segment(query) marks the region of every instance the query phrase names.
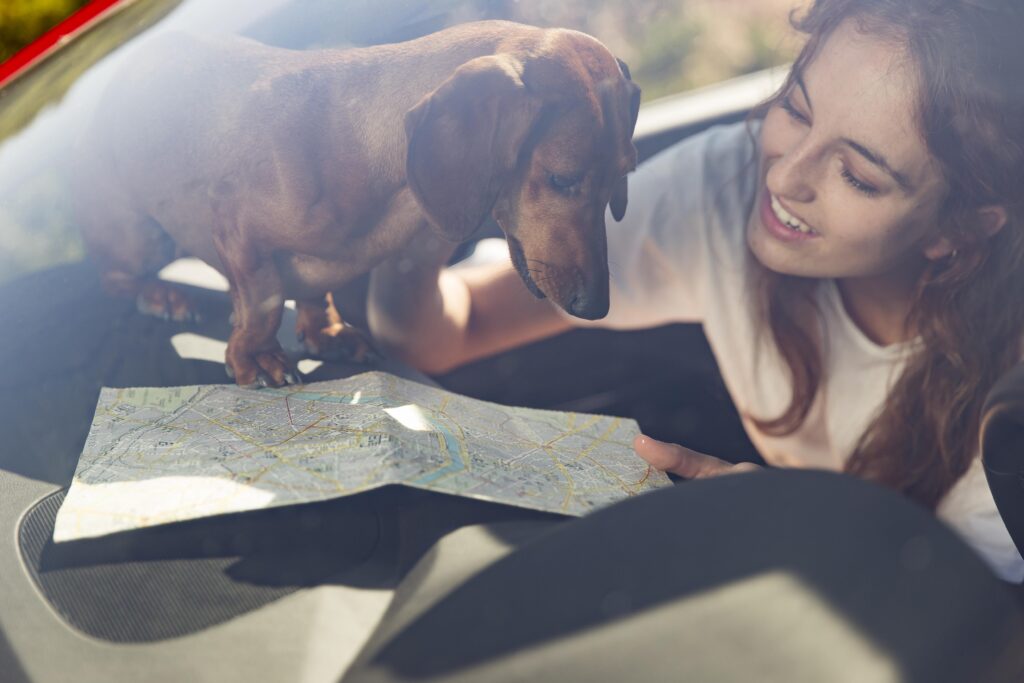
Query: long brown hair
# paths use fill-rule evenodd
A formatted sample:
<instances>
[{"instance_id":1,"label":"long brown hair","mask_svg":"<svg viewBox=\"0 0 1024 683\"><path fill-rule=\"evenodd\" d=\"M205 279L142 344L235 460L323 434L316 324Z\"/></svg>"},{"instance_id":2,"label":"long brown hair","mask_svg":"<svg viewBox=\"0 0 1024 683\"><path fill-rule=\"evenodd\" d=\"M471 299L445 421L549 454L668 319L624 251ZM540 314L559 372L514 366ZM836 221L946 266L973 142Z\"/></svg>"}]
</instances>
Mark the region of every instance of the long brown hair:
<instances>
[{"instance_id":1,"label":"long brown hair","mask_svg":"<svg viewBox=\"0 0 1024 683\"><path fill-rule=\"evenodd\" d=\"M921 342L890 391L881 411L860 439L846 465L846 471L896 489L932 509L966 470L978 449L980 413L986 393L1000 375L1020 360L1024 335L1024 40L1024 13L1017 0L817 0L804 15L790 20L809 37L781 91L754 113L761 116L785 94L833 31L846 20L855 20L861 30L890 39L906 49L916 68L919 86L918 123L930 152L939 162L949 189L941 213L946 220L935 227L958 247L951 257L929 265L917 284L907 326L917 332ZM823 345L815 296L816 280L778 274L758 267L762 319L789 370L793 387L791 403L779 417L754 420L765 433L784 436L797 430L808 415L823 380ZM979 207L1002 204L1009 216L1006 225L992 237L980 234L977 222Z\"/></svg>"}]
</instances>

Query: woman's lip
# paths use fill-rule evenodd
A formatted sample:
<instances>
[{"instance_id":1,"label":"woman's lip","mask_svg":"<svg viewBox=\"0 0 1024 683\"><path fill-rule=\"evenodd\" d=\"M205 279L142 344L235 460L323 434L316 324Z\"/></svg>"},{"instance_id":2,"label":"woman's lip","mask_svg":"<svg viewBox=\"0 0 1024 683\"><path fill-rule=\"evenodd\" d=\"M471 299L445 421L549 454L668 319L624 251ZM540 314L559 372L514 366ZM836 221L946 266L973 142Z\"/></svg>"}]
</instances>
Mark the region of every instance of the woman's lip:
<instances>
[{"instance_id":1,"label":"woman's lip","mask_svg":"<svg viewBox=\"0 0 1024 683\"><path fill-rule=\"evenodd\" d=\"M788 206L782 198L776 196L775 199L782 208L794 218L796 219L806 226L807 222L799 215ZM766 192L769 196L769 202L771 201L772 197L771 193L766 188Z\"/></svg>"},{"instance_id":2,"label":"woman's lip","mask_svg":"<svg viewBox=\"0 0 1024 683\"><path fill-rule=\"evenodd\" d=\"M805 233L794 230L788 227L777 218L771 207L771 195L767 188L763 188L759 212L762 225L765 227L768 233L780 240L790 242L802 241L819 237L818 233Z\"/></svg>"}]
</instances>

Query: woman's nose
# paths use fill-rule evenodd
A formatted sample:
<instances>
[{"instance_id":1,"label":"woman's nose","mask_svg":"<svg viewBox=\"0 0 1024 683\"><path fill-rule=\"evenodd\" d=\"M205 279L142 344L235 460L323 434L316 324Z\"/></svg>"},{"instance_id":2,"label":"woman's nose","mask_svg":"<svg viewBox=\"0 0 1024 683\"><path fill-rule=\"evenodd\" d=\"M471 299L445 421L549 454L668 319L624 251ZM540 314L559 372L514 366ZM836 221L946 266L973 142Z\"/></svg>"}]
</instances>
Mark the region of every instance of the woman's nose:
<instances>
[{"instance_id":1,"label":"woman's nose","mask_svg":"<svg viewBox=\"0 0 1024 683\"><path fill-rule=\"evenodd\" d=\"M769 190L772 194L800 202L809 202L814 199L817 176L821 174L820 170L815 168L814 160L806 144L798 143L772 162L767 173L766 182Z\"/></svg>"}]
</instances>

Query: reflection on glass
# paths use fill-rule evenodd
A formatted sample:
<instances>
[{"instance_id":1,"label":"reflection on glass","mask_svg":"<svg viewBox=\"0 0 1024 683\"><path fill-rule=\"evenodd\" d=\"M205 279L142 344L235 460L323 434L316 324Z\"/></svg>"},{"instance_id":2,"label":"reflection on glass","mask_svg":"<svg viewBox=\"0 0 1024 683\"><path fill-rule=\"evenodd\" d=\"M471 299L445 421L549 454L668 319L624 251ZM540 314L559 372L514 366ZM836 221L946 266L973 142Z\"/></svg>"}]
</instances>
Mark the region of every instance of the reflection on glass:
<instances>
[{"instance_id":1,"label":"reflection on glass","mask_svg":"<svg viewBox=\"0 0 1024 683\"><path fill-rule=\"evenodd\" d=\"M254 0L244 3L221 0L155 0L148 2L125 2L113 15L0 92L0 284L24 273L83 258L71 201L72 172L67 162L113 73L139 45L171 30L210 35L240 35L276 46L299 50L377 44L411 39L457 23L483 19L503 18L537 25L576 28L597 36L630 64L648 99L784 61L789 51L783 40L786 0L729 0L738 11L725 13L713 0L621 0L595 5L584 0L435 0L427 3L404 0Z\"/></svg>"}]
</instances>

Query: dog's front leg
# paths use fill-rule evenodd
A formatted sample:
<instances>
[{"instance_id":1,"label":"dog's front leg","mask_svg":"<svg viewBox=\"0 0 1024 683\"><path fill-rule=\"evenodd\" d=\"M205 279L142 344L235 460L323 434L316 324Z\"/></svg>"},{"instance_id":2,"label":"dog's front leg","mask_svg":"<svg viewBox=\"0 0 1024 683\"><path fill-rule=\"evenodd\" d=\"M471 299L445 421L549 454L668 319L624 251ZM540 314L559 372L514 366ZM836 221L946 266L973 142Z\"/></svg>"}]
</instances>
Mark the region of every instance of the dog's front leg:
<instances>
[{"instance_id":1,"label":"dog's front leg","mask_svg":"<svg viewBox=\"0 0 1024 683\"><path fill-rule=\"evenodd\" d=\"M296 337L313 356L333 360L346 360L362 363L378 357L368 336L342 319L341 315L335 305L332 292L328 292L325 297L297 301Z\"/></svg>"},{"instance_id":2,"label":"dog's front leg","mask_svg":"<svg viewBox=\"0 0 1024 683\"><path fill-rule=\"evenodd\" d=\"M217 249L230 281L234 310L234 328L230 336L226 353L226 369L240 387L278 386L298 382L276 337L276 333L281 321L284 298L280 275L272 257L268 254L262 254L240 240L236 241L216 239Z\"/></svg>"}]
</instances>

